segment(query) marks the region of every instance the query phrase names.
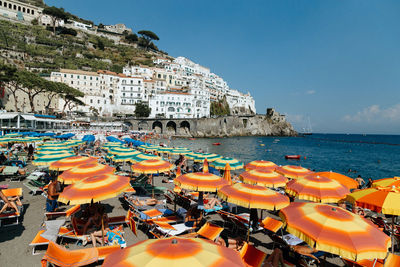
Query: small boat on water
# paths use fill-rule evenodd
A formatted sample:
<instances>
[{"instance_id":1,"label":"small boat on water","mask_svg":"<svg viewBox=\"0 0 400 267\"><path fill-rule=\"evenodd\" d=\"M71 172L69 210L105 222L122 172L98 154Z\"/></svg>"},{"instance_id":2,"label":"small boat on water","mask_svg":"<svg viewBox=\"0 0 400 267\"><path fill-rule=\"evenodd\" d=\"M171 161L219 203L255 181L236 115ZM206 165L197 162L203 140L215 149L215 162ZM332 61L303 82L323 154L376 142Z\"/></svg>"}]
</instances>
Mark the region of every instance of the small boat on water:
<instances>
[{"instance_id":1,"label":"small boat on water","mask_svg":"<svg viewBox=\"0 0 400 267\"><path fill-rule=\"evenodd\" d=\"M213 143L212 145L218 146L222 144L220 143Z\"/></svg>"},{"instance_id":2,"label":"small boat on water","mask_svg":"<svg viewBox=\"0 0 400 267\"><path fill-rule=\"evenodd\" d=\"M299 160L301 157L301 155L285 155L285 159L294 159Z\"/></svg>"}]
</instances>

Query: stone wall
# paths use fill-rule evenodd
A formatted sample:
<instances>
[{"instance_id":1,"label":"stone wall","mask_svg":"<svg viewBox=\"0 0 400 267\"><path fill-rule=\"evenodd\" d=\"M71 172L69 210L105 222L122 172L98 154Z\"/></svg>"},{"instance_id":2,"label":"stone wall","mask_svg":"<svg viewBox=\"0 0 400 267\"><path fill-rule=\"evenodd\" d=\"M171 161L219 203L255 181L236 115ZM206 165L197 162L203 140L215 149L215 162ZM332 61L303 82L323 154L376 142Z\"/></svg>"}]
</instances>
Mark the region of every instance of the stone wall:
<instances>
[{"instance_id":1,"label":"stone wall","mask_svg":"<svg viewBox=\"0 0 400 267\"><path fill-rule=\"evenodd\" d=\"M186 119L132 119L126 120L131 126L131 130L140 130L153 131L162 134L181 136L204 137L247 136L292 136L297 134L290 123L280 117L280 119L276 120L266 115L256 115L254 116L229 116L214 118Z\"/></svg>"}]
</instances>

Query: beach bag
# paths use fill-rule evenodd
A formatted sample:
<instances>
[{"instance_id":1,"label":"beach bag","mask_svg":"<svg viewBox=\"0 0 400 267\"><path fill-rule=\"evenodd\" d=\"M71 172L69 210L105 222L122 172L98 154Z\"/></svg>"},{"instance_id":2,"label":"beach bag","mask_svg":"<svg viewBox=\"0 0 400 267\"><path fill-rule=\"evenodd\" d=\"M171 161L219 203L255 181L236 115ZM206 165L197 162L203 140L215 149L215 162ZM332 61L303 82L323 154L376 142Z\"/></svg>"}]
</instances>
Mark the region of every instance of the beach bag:
<instances>
[{"instance_id":1,"label":"beach bag","mask_svg":"<svg viewBox=\"0 0 400 267\"><path fill-rule=\"evenodd\" d=\"M122 230L121 232L120 228L113 228L115 229L110 229L107 233L108 244L111 245L118 245L122 246L126 245L126 243L122 235Z\"/></svg>"}]
</instances>

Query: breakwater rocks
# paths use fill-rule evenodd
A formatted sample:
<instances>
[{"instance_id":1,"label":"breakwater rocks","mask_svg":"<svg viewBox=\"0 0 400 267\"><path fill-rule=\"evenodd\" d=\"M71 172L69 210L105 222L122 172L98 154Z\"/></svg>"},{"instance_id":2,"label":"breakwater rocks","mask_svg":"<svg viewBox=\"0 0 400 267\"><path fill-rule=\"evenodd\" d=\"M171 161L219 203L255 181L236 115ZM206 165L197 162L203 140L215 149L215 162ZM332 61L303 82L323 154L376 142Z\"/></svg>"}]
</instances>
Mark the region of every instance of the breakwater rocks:
<instances>
[{"instance_id":1,"label":"breakwater rocks","mask_svg":"<svg viewBox=\"0 0 400 267\"><path fill-rule=\"evenodd\" d=\"M129 126L131 130L144 130L158 132L156 133L175 136L198 137L219 137L242 136L294 136L298 134L293 128L291 124L287 122L284 116L276 113L272 116L268 115L238 116L228 116L213 118L183 119L164 119L130 119L125 121Z\"/></svg>"}]
</instances>

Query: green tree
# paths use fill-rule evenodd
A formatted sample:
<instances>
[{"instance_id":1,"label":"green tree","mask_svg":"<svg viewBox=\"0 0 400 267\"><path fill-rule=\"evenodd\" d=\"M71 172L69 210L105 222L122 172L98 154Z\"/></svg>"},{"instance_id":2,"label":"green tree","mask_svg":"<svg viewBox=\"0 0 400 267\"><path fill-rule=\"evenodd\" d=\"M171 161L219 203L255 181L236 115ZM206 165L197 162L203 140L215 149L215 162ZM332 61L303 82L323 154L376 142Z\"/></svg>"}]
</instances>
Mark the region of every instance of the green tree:
<instances>
[{"instance_id":1,"label":"green tree","mask_svg":"<svg viewBox=\"0 0 400 267\"><path fill-rule=\"evenodd\" d=\"M15 111L18 111L18 102L17 93L22 85L17 81L17 69L13 66L2 64L0 64L0 87L2 91L3 89L5 94L6 90L9 93L13 96L14 100L15 107Z\"/></svg>"},{"instance_id":2,"label":"green tree","mask_svg":"<svg viewBox=\"0 0 400 267\"><path fill-rule=\"evenodd\" d=\"M135 34L129 34L125 36L125 40L130 43L134 43L138 41L138 36Z\"/></svg>"},{"instance_id":3,"label":"green tree","mask_svg":"<svg viewBox=\"0 0 400 267\"><path fill-rule=\"evenodd\" d=\"M84 93L63 83L59 83L59 86L61 91L59 95L63 98L64 102L64 105L62 111L63 113L67 107L71 110L72 110L73 106L82 105L86 105L77 97L83 97Z\"/></svg>"},{"instance_id":4,"label":"green tree","mask_svg":"<svg viewBox=\"0 0 400 267\"><path fill-rule=\"evenodd\" d=\"M55 35L56 24L57 22L62 20L66 21L68 18L68 14L65 12L63 8L58 8L54 6L50 6L52 7L45 7L42 12L42 13L50 16L52 20L53 30L53 34Z\"/></svg>"},{"instance_id":5,"label":"green tree","mask_svg":"<svg viewBox=\"0 0 400 267\"><path fill-rule=\"evenodd\" d=\"M137 102L135 105L135 111L134 113L135 117L149 117L150 113L151 113L151 109L148 104L141 102Z\"/></svg>"},{"instance_id":6,"label":"green tree","mask_svg":"<svg viewBox=\"0 0 400 267\"><path fill-rule=\"evenodd\" d=\"M141 36L145 42L145 47L147 51L148 46L149 47L153 40L159 40L159 38L154 32L146 30L142 30L137 33L141 35Z\"/></svg>"},{"instance_id":7,"label":"green tree","mask_svg":"<svg viewBox=\"0 0 400 267\"><path fill-rule=\"evenodd\" d=\"M35 112L35 108L34 101L37 96L42 93L45 93L47 90L46 86L48 83L48 81L33 73L25 70L22 70L17 72L17 78L18 82L23 86L19 90L26 94L28 99L30 108L32 112Z\"/></svg>"}]
</instances>

